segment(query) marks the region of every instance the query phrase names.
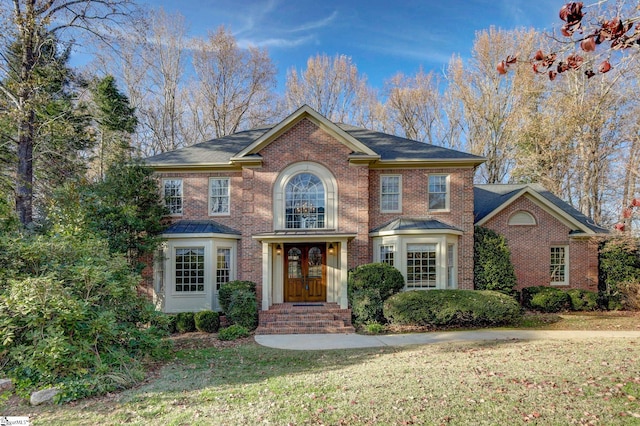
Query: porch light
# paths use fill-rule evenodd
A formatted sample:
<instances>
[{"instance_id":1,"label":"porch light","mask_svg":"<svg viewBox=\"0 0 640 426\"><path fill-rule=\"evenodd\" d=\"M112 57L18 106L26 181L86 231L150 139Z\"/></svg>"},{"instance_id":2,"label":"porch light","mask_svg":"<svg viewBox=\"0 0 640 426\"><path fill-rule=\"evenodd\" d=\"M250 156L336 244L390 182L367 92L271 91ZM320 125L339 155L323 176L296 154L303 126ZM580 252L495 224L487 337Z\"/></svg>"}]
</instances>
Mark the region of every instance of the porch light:
<instances>
[{"instance_id":1,"label":"porch light","mask_svg":"<svg viewBox=\"0 0 640 426\"><path fill-rule=\"evenodd\" d=\"M332 255L334 254L334 248L333 243L330 243L328 249L329 254Z\"/></svg>"},{"instance_id":2,"label":"porch light","mask_svg":"<svg viewBox=\"0 0 640 426\"><path fill-rule=\"evenodd\" d=\"M277 244L276 249L276 253L277 255L281 255L282 251L282 248L280 244Z\"/></svg>"}]
</instances>

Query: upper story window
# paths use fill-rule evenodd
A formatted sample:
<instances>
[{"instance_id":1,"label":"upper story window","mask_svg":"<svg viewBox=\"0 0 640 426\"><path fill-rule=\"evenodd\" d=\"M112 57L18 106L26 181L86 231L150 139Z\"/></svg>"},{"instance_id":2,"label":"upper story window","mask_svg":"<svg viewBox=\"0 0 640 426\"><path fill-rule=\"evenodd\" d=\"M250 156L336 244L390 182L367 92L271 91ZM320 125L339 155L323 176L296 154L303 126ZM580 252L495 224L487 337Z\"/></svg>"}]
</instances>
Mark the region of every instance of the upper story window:
<instances>
[{"instance_id":1,"label":"upper story window","mask_svg":"<svg viewBox=\"0 0 640 426\"><path fill-rule=\"evenodd\" d=\"M299 173L292 177L287 184L285 190L285 226L287 229L296 228L308 229L319 228L325 228L325 190L322 181L315 175L311 173Z\"/></svg>"},{"instance_id":2,"label":"upper story window","mask_svg":"<svg viewBox=\"0 0 640 426\"><path fill-rule=\"evenodd\" d=\"M183 185L182 179L163 179L163 195L166 207L167 207L171 215L181 215L183 212Z\"/></svg>"},{"instance_id":3,"label":"upper story window","mask_svg":"<svg viewBox=\"0 0 640 426\"><path fill-rule=\"evenodd\" d=\"M216 215L229 215L230 211L230 182L229 178L210 178L209 183L209 214L213 216Z\"/></svg>"},{"instance_id":4,"label":"upper story window","mask_svg":"<svg viewBox=\"0 0 640 426\"><path fill-rule=\"evenodd\" d=\"M428 202L429 210L449 210L449 175L429 175L428 192Z\"/></svg>"},{"instance_id":5,"label":"upper story window","mask_svg":"<svg viewBox=\"0 0 640 426\"><path fill-rule=\"evenodd\" d=\"M397 175L382 175L380 182L380 208L382 212L401 212L401 176Z\"/></svg>"}]
</instances>

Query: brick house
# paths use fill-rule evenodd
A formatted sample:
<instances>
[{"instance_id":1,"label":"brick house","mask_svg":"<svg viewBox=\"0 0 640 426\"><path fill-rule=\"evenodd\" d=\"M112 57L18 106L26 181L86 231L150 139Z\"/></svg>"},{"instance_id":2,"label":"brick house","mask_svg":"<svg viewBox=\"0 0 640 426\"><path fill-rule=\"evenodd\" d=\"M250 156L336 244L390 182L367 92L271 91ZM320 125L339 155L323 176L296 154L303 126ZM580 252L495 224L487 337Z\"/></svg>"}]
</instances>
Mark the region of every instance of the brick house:
<instances>
[{"instance_id":1,"label":"brick house","mask_svg":"<svg viewBox=\"0 0 640 426\"><path fill-rule=\"evenodd\" d=\"M564 271L565 286L594 289L597 284L597 247L587 238L602 231L562 202L537 187L493 186L473 186L474 170L484 161L482 157L347 125L333 123L309 107L304 106L273 127L245 131L148 158L147 163L155 169L162 182L165 200L171 212L171 224L165 232L166 244L154 267L154 294L159 305L167 312L219 309L217 291L227 280L248 280L257 283L261 318L283 304L310 305L328 304L347 310L347 273L355 266L376 261L388 262L403 273L407 289L473 289L473 233L476 222L505 234L511 244L520 286L550 284L550 264Z\"/></svg>"}]
</instances>

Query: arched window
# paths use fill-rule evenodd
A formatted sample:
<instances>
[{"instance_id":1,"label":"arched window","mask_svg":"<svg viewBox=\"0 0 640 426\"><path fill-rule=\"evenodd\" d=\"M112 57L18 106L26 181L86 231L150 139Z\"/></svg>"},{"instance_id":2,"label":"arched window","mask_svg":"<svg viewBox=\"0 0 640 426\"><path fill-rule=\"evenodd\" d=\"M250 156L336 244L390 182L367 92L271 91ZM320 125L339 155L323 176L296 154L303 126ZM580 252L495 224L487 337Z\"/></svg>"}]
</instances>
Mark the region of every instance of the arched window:
<instances>
[{"instance_id":1,"label":"arched window","mask_svg":"<svg viewBox=\"0 0 640 426\"><path fill-rule=\"evenodd\" d=\"M522 210L514 213L510 216L508 221L508 225L515 226L531 226L536 225L536 221L534 217L531 213Z\"/></svg>"},{"instance_id":2,"label":"arched window","mask_svg":"<svg viewBox=\"0 0 640 426\"><path fill-rule=\"evenodd\" d=\"M322 182L316 175L309 173L299 173L292 177L285 187L285 226L287 229L298 228L304 229L325 228L325 190Z\"/></svg>"}]
</instances>

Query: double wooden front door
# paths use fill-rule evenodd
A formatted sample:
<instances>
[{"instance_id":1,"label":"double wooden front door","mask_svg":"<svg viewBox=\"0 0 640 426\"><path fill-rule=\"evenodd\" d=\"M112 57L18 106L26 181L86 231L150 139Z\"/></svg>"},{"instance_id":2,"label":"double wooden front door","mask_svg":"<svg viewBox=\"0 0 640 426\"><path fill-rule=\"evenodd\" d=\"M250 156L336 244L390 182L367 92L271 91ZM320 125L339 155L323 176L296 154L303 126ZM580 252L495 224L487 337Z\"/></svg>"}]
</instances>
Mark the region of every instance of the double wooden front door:
<instances>
[{"instance_id":1,"label":"double wooden front door","mask_svg":"<svg viewBox=\"0 0 640 426\"><path fill-rule=\"evenodd\" d=\"M326 285L325 281L326 269L326 261L325 244L285 244L285 257L284 302L326 302Z\"/></svg>"}]
</instances>

